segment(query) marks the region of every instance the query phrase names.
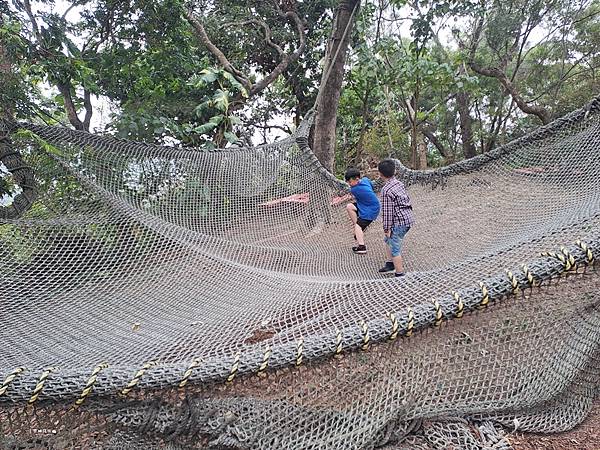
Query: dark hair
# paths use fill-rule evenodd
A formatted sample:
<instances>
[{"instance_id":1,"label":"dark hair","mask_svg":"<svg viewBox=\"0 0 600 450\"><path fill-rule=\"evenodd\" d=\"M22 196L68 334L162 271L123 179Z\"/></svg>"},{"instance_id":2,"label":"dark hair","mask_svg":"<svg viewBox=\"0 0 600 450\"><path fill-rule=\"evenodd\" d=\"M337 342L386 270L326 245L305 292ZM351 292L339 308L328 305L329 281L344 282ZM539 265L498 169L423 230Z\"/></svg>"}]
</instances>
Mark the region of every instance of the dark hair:
<instances>
[{"instance_id":1,"label":"dark hair","mask_svg":"<svg viewBox=\"0 0 600 450\"><path fill-rule=\"evenodd\" d=\"M345 180L348 181L355 178L360 178L361 175L359 170L357 168L351 167L347 169L345 173Z\"/></svg>"},{"instance_id":2,"label":"dark hair","mask_svg":"<svg viewBox=\"0 0 600 450\"><path fill-rule=\"evenodd\" d=\"M386 159L382 161L381 161L378 166L378 170L384 177L389 178L393 177L395 174L395 169L396 169L394 161L390 159Z\"/></svg>"}]
</instances>

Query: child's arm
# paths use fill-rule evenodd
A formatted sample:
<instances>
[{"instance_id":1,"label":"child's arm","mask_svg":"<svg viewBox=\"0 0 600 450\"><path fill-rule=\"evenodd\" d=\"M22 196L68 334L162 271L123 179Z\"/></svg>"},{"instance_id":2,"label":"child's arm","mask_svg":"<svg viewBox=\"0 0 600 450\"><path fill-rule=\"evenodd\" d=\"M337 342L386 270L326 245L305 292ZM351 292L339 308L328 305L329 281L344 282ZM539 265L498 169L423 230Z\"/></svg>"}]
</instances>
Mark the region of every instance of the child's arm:
<instances>
[{"instance_id":1,"label":"child's arm","mask_svg":"<svg viewBox=\"0 0 600 450\"><path fill-rule=\"evenodd\" d=\"M385 233L389 238L389 233L391 232L393 220L394 210L394 200L387 192L382 194L382 199L381 204L382 216L383 228Z\"/></svg>"}]
</instances>

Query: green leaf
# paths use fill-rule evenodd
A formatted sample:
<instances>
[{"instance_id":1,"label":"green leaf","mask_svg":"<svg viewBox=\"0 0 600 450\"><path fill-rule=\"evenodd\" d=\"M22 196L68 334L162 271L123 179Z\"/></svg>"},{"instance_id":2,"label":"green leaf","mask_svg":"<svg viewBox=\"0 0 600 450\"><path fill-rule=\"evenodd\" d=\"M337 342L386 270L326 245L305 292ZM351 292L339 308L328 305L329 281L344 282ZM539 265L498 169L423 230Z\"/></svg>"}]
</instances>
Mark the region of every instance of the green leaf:
<instances>
[{"instance_id":1,"label":"green leaf","mask_svg":"<svg viewBox=\"0 0 600 450\"><path fill-rule=\"evenodd\" d=\"M77 58L81 58L81 52L77 47L69 38L65 38L65 41L67 48L71 54L73 56Z\"/></svg>"},{"instance_id":2,"label":"green leaf","mask_svg":"<svg viewBox=\"0 0 600 450\"><path fill-rule=\"evenodd\" d=\"M239 139L234 133L230 132L226 132L225 131L224 136L227 141L231 143L235 143L239 141Z\"/></svg>"},{"instance_id":3,"label":"green leaf","mask_svg":"<svg viewBox=\"0 0 600 450\"><path fill-rule=\"evenodd\" d=\"M223 71L223 77L234 87L241 93L243 97L248 98L248 94L246 90L240 82L231 74L229 72Z\"/></svg>"},{"instance_id":4,"label":"green leaf","mask_svg":"<svg viewBox=\"0 0 600 450\"><path fill-rule=\"evenodd\" d=\"M60 149L52 145L35 133L29 130L20 129L15 133L15 137L18 139L33 141L41 148L48 153L59 156L62 156L63 154Z\"/></svg>"},{"instance_id":5,"label":"green leaf","mask_svg":"<svg viewBox=\"0 0 600 450\"><path fill-rule=\"evenodd\" d=\"M205 134L209 133L214 130L217 126L217 124L215 123L209 122L202 125L200 125L194 128L194 132L198 134Z\"/></svg>"},{"instance_id":6,"label":"green leaf","mask_svg":"<svg viewBox=\"0 0 600 450\"><path fill-rule=\"evenodd\" d=\"M194 114L199 118L202 116L204 111L210 108L211 104L211 102L210 101L206 101L194 107Z\"/></svg>"},{"instance_id":7,"label":"green leaf","mask_svg":"<svg viewBox=\"0 0 600 450\"><path fill-rule=\"evenodd\" d=\"M200 72L201 75L199 79L206 83L211 83L215 82L218 78L218 72L215 71L211 69L205 69Z\"/></svg>"},{"instance_id":8,"label":"green leaf","mask_svg":"<svg viewBox=\"0 0 600 450\"><path fill-rule=\"evenodd\" d=\"M229 92L225 90L218 89L215 93L212 99L213 103L216 108L224 112L228 111L229 103Z\"/></svg>"},{"instance_id":9,"label":"green leaf","mask_svg":"<svg viewBox=\"0 0 600 450\"><path fill-rule=\"evenodd\" d=\"M217 115L210 118L208 122L213 123L217 125L221 123L224 119L224 115L220 114L221 115Z\"/></svg>"}]
</instances>

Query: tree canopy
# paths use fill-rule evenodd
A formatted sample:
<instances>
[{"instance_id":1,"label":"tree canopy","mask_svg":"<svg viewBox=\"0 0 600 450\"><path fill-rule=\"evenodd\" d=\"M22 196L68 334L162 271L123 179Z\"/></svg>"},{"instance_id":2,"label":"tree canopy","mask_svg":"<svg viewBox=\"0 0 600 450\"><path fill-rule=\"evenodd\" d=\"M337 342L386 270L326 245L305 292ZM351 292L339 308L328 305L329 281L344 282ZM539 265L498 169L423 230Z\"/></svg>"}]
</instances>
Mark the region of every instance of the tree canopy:
<instances>
[{"instance_id":1,"label":"tree canopy","mask_svg":"<svg viewBox=\"0 0 600 450\"><path fill-rule=\"evenodd\" d=\"M481 0L477 1L383 0L353 1L339 0L198 1L191 4L177 0L86 1L0 1L0 57L4 75L0 90L3 116L56 124L143 141L199 147L258 144L290 132L320 98L318 111L333 117L333 133L324 151L335 152L332 169L339 173L349 164L367 167L381 157L394 156L416 169L436 166L479 154L586 103L600 91L596 77L600 56L600 0ZM336 66L331 62L342 53L345 58ZM325 85L335 76L340 80L327 89ZM319 119L314 135L321 136Z\"/></svg>"}]
</instances>

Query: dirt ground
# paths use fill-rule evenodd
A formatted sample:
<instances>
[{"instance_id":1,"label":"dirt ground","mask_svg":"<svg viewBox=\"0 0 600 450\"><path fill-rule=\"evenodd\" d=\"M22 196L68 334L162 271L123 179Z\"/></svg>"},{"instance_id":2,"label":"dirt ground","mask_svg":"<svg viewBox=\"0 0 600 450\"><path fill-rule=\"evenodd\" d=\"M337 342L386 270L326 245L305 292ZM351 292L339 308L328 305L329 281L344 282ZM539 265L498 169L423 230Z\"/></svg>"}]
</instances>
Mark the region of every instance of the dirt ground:
<instances>
[{"instance_id":1,"label":"dirt ground","mask_svg":"<svg viewBox=\"0 0 600 450\"><path fill-rule=\"evenodd\" d=\"M515 450L600 450L600 401L598 401L584 422L572 430L567 432L556 434L531 434L517 433L508 438Z\"/></svg>"}]
</instances>

